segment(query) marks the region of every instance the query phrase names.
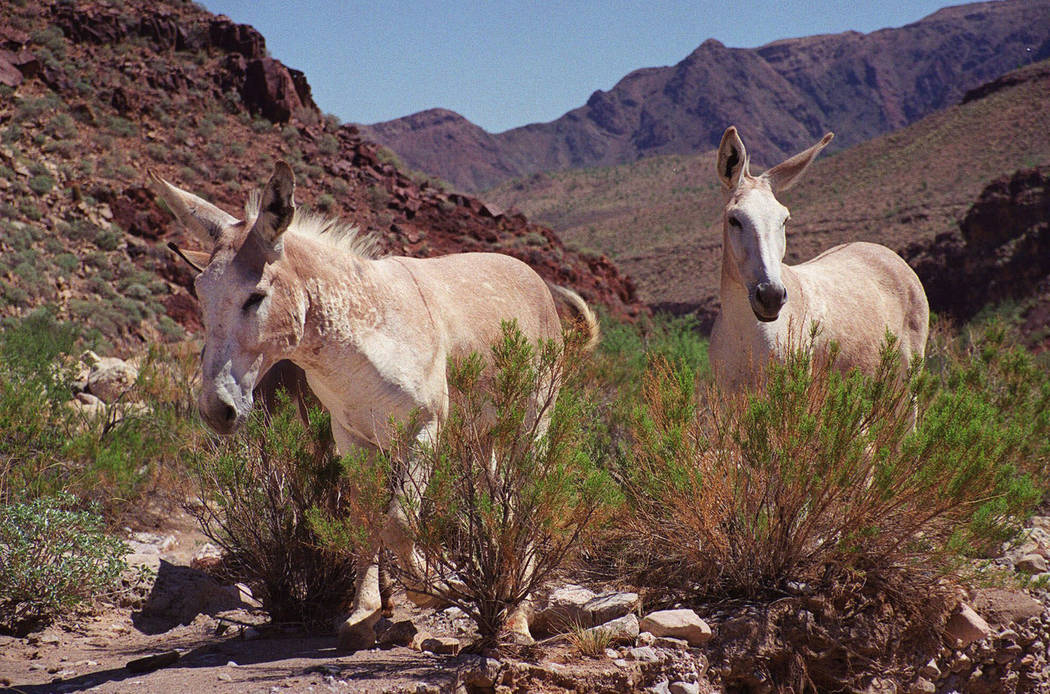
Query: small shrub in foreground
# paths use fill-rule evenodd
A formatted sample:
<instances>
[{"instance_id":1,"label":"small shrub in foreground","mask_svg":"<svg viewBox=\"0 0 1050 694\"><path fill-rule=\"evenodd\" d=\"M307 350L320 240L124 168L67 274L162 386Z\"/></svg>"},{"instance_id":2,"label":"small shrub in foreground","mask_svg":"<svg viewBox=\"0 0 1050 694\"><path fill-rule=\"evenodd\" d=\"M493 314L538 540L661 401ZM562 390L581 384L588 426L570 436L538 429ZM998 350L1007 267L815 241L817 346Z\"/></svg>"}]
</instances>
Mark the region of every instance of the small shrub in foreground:
<instances>
[{"instance_id":1,"label":"small shrub in foreground","mask_svg":"<svg viewBox=\"0 0 1050 694\"><path fill-rule=\"evenodd\" d=\"M396 574L404 583L461 608L475 621L484 644L495 646L510 614L538 587L565 563L570 554L580 550L611 505L613 486L585 452L585 404L577 380L582 357L580 339L570 333L564 350L551 341L532 346L513 323L506 323L501 340L492 347L490 361L476 354L460 362L450 361L448 375L450 404L448 417L433 443L416 444L411 426L404 427L389 451L376 458L347 457L348 499L356 500L349 517L358 514L366 526L377 528L389 498L387 479L406 479L400 508L427 574L414 576L407 567L397 567ZM318 520L331 540L353 539L330 518ZM403 478L399 472L413 466Z\"/></svg>"},{"instance_id":2,"label":"small shrub in foreground","mask_svg":"<svg viewBox=\"0 0 1050 694\"><path fill-rule=\"evenodd\" d=\"M73 607L86 603L116 589L121 575L126 566L123 557L127 550L122 541L104 534L102 517L93 511L75 510L76 499L67 493L23 503L0 505L0 631L21 634L50 620Z\"/></svg>"},{"instance_id":3,"label":"small shrub in foreground","mask_svg":"<svg viewBox=\"0 0 1050 694\"><path fill-rule=\"evenodd\" d=\"M341 498L341 467L332 444L328 415L316 410L310 412L308 426L299 421L297 410L283 393L268 423L266 414L257 408L240 434L218 440L198 459L197 470L203 505L193 509L208 536L227 552L226 567L238 578L247 582L274 622L301 624L311 630L330 632L341 607L346 606L353 594L355 574L354 559L325 549L307 517L314 508L334 513Z\"/></svg>"}]
</instances>

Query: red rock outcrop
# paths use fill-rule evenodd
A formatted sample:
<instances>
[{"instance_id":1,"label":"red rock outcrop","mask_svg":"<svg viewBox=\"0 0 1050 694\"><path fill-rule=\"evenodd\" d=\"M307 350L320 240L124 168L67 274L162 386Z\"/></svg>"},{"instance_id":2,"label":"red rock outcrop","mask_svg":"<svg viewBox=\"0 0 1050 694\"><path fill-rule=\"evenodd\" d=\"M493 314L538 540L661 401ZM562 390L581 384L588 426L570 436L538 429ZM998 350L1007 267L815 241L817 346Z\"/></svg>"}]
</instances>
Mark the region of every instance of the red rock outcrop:
<instances>
[{"instance_id":1,"label":"red rock outcrop","mask_svg":"<svg viewBox=\"0 0 1050 694\"><path fill-rule=\"evenodd\" d=\"M1039 167L1019 171L994 181L985 188L960 223L959 230L940 234L929 244L912 244L901 253L910 262L922 281L934 311L961 320L970 318L986 305L993 305L1007 299L1025 299L1050 291L1050 168Z\"/></svg>"}]
</instances>

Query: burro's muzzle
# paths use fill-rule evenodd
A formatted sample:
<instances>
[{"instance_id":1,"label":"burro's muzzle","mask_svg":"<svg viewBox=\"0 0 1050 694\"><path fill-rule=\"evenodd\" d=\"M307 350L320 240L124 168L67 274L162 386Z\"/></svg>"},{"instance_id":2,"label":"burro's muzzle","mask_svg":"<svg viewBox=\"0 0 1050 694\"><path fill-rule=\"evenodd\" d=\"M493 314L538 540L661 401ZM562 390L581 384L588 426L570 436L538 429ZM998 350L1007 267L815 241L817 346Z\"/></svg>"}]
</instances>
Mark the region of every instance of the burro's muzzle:
<instances>
[{"instance_id":1,"label":"burro's muzzle","mask_svg":"<svg viewBox=\"0 0 1050 694\"><path fill-rule=\"evenodd\" d=\"M787 290L780 281L762 281L755 285L750 292L750 303L755 316L761 322L771 322L777 319L781 310L788 300Z\"/></svg>"},{"instance_id":2,"label":"burro's muzzle","mask_svg":"<svg viewBox=\"0 0 1050 694\"><path fill-rule=\"evenodd\" d=\"M197 399L198 409L204 422L216 433L222 435L230 435L244 424L253 405L252 390L241 388L234 378L223 372L219 377L205 381Z\"/></svg>"}]
</instances>

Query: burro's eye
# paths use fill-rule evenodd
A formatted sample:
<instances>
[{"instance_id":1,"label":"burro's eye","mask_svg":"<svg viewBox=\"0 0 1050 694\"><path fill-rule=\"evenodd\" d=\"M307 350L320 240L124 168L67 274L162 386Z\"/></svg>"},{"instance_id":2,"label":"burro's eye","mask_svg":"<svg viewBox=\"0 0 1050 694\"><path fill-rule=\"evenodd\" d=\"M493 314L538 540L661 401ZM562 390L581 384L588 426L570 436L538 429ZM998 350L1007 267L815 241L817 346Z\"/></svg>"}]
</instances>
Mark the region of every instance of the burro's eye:
<instances>
[{"instance_id":1,"label":"burro's eye","mask_svg":"<svg viewBox=\"0 0 1050 694\"><path fill-rule=\"evenodd\" d=\"M741 229L742 225L740 221L735 216L730 216L728 219L729 226L735 229Z\"/></svg>"},{"instance_id":2,"label":"burro's eye","mask_svg":"<svg viewBox=\"0 0 1050 694\"><path fill-rule=\"evenodd\" d=\"M266 294L262 292L253 292L246 300L242 306L242 311L247 312L258 306L266 296Z\"/></svg>"}]
</instances>

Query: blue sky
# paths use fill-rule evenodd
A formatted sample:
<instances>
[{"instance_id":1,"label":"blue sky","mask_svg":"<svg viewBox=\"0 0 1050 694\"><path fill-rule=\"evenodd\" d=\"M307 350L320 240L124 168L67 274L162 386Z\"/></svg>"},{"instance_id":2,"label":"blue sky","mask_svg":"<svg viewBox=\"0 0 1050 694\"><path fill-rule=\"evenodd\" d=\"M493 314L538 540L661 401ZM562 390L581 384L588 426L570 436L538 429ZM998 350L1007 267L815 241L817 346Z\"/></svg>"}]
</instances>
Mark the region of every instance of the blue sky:
<instances>
[{"instance_id":1,"label":"blue sky","mask_svg":"<svg viewBox=\"0 0 1050 694\"><path fill-rule=\"evenodd\" d=\"M270 0L203 0L210 11L256 27L265 37L270 54L289 66L305 72L319 108L347 122L371 123L400 117L432 107L451 108L492 133L531 123L549 121L584 103L595 89L607 90L633 69L676 64L709 37L733 47L754 47L782 38L856 30L864 33L915 22L949 3L926 0L740 0L736 2L705 0L594 1L504 0L391 0L375 2L324 0L293 2Z\"/></svg>"}]
</instances>

